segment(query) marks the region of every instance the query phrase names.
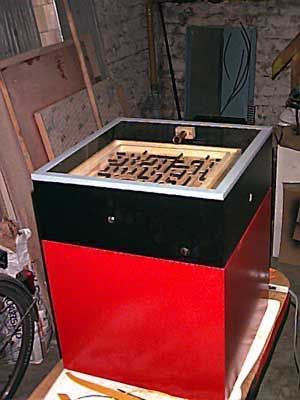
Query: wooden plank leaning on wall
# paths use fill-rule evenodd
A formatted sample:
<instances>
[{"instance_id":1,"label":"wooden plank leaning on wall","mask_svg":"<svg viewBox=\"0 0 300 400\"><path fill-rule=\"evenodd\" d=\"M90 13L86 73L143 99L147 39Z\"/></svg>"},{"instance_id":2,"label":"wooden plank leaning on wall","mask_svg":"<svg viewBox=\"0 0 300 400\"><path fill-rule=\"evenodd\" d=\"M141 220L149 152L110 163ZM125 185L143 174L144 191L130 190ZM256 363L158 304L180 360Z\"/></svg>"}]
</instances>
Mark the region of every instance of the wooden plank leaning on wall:
<instances>
[{"instance_id":1,"label":"wooden plank leaning on wall","mask_svg":"<svg viewBox=\"0 0 300 400\"><path fill-rule=\"evenodd\" d=\"M6 104L0 90L0 119L1 123L0 146L0 170L5 182L5 187L4 192L0 181L0 189L2 194L14 209L7 212L7 216L12 218L18 221L22 227L29 227L32 232L32 238L28 241L31 258L34 264L37 277L41 287L43 297L47 304L47 296L45 288L42 284L45 280L42 268L39 267L41 262L41 251L31 198L32 184L25 160L23 154L16 136L15 131L7 111Z\"/></svg>"},{"instance_id":2,"label":"wooden plank leaning on wall","mask_svg":"<svg viewBox=\"0 0 300 400\"><path fill-rule=\"evenodd\" d=\"M33 115L34 112L51 104L84 88L85 86L76 51L73 42L69 41L61 45L50 46L39 55L40 51L34 50L26 53L21 57L17 56L12 58L5 62L0 60L0 68L2 75L2 79L6 87L6 104L11 103L17 124L14 122L16 129L20 128L20 132L27 147L34 169L38 168L47 162L48 158L41 140Z\"/></svg>"},{"instance_id":3,"label":"wooden plank leaning on wall","mask_svg":"<svg viewBox=\"0 0 300 400\"><path fill-rule=\"evenodd\" d=\"M8 116L4 99L0 92L0 116L1 124L0 147L0 168L5 180L6 186L9 192L9 196L13 204L17 219L24 227L29 227L33 232L33 237L30 241L31 252L33 259L38 259L41 255L40 247L36 227L35 220L31 198L32 184L28 170L11 121L9 116Z\"/></svg>"},{"instance_id":4,"label":"wooden plank leaning on wall","mask_svg":"<svg viewBox=\"0 0 300 400\"><path fill-rule=\"evenodd\" d=\"M82 46L80 42L76 26L70 6L68 0L63 0L63 2L67 18L72 36L76 49L81 69L88 94L93 113L98 129L102 127L103 123L98 109L95 95L90 77L88 71L85 58L83 53Z\"/></svg>"}]
</instances>

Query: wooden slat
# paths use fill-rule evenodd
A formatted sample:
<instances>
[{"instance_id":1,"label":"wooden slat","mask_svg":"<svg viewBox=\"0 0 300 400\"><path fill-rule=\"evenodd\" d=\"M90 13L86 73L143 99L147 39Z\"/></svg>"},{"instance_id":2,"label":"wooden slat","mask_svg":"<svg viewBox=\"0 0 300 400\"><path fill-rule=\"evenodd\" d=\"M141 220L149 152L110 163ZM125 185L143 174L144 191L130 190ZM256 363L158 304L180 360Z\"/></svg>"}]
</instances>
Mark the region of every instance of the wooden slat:
<instances>
[{"instance_id":1,"label":"wooden slat","mask_svg":"<svg viewBox=\"0 0 300 400\"><path fill-rule=\"evenodd\" d=\"M103 124L102 123L101 117L98 109L95 95L89 74L82 48L75 23L70 6L68 0L63 0L63 2L66 13L67 18L76 50L78 55L78 57L84 80L87 90L89 98L90 103L92 108L95 120L98 128L101 128Z\"/></svg>"},{"instance_id":2,"label":"wooden slat","mask_svg":"<svg viewBox=\"0 0 300 400\"><path fill-rule=\"evenodd\" d=\"M52 52L53 51L74 45L72 40L66 40L64 42L45 47L42 47L28 51L6 59L0 60L0 70L2 70L14 65L17 64L21 63L25 61L29 61L37 57L40 57L47 54Z\"/></svg>"},{"instance_id":3,"label":"wooden slat","mask_svg":"<svg viewBox=\"0 0 300 400\"><path fill-rule=\"evenodd\" d=\"M277 57L274 61L272 65L272 79L276 78L276 77L281 71L292 59L300 50L300 32L290 43Z\"/></svg>"},{"instance_id":4,"label":"wooden slat","mask_svg":"<svg viewBox=\"0 0 300 400\"><path fill-rule=\"evenodd\" d=\"M46 127L45 127L43 119L40 113L35 113L34 116L35 120L37 124L42 141L47 155L49 160L53 160L55 157L51 144L49 140L48 133Z\"/></svg>"},{"instance_id":5,"label":"wooden slat","mask_svg":"<svg viewBox=\"0 0 300 400\"><path fill-rule=\"evenodd\" d=\"M291 78L291 89L295 88L300 86L300 52L298 51L294 56L292 59Z\"/></svg>"},{"instance_id":6,"label":"wooden slat","mask_svg":"<svg viewBox=\"0 0 300 400\"><path fill-rule=\"evenodd\" d=\"M41 255L40 250L40 246L38 238L31 198L32 184L25 161L9 116L7 110L1 90L0 92L0 119L1 123L0 144L0 168L3 174L5 181L18 221L25 227L29 227L32 231L33 236L29 242L29 250L33 260L39 259Z\"/></svg>"},{"instance_id":7,"label":"wooden slat","mask_svg":"<svg viewBox=\"0 0 300 400\"><path fill-rule=\"evenodd\" d=\"M59 400L71 400L71 397L66 394L59 394L57 395Z\"/></svg>"}]
</instances>

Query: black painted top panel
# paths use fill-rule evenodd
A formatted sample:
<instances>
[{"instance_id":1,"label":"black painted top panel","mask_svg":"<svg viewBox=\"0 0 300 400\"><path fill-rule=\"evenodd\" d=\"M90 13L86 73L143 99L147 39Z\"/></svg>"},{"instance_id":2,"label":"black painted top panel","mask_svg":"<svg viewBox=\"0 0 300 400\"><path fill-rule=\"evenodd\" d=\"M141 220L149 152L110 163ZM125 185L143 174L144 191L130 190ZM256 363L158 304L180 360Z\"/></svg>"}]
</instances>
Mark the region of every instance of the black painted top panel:
<instances>
[{"instance_id":1,"label":"black painted top panel","mask_svg":"<svg viewBox=\"0 0 300 400\"><path fill-rule=\"evenodd\" d=\"M212 200L126 190L121 190L61 183L34 181L33 200L41 239L77 244L99 248L174 260L184 260L185 262L223 267L230 256L271 185L271 164L272 153L270 137L244 172L237 183L224 202ZM225 140L220 131L214 131L215 140ZM248 193L252 193L253 201L249 202ZM124 136L127 129L122 129Z\"/></svg>"},{"instance_id":2,"label":"black painted top panel","mask_svg":"<svg viewBox=\"0 0 300 400\"><path fill-rule=\"evenodd\" d=\"M105 249L168 259L183 260L197 263L200 259L206 264L214 264L220 262L220 256L223 252L222 229L215 230L216 225L222 225L222 202L215 204L211 201L181 198L164 195L118 190L114 190L58 184L50 185L46 183L35 183L34 199L41 239L78 244Z\"/></svg>"}]
</instances>

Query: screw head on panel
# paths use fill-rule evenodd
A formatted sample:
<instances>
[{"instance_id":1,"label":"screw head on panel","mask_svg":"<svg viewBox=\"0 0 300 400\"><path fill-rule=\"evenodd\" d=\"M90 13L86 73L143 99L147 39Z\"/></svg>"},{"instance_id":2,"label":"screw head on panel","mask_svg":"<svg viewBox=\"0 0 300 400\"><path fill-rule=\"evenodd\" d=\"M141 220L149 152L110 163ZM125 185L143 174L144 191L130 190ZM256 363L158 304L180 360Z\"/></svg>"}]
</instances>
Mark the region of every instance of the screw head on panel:
<instances>
[{"instance_id":1,"label":"screw head on panel","mask_svg":"<svg viewBox=\"0 0 300 400\"><path fill-rule=\"evenodd\" d=\"M114 216L108 216L107 221L109 224L114 224L116 220Z\"/></svg>"},{"instance_id":2,"label":"screw head on panel","mask_svg":"<svg viewBox=\"0 0 300 400\"><path fill-rule=\"evenodd\" d=\"M190 249L186 247L182 247L180 250L181 255L185 257L191 256L190 255L191 252Z\"/></svg>"}]
</instances>

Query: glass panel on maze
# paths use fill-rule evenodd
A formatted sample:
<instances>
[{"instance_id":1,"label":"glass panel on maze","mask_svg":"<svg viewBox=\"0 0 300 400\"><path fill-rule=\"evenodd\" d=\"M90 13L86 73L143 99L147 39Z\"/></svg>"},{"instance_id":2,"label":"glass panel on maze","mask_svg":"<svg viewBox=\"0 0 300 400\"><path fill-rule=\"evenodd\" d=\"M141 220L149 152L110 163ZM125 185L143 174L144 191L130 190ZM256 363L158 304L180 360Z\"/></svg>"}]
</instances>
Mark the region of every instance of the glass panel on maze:
<instances>
[{"instance_id":1,"label":"glass panel on maze","mask_svg":"<svg viewBox=\"0 0 300 400\"><path fill-rule=\"evenodd\" d=\"M181 145L120 140L116 140L95 154L70 172L70 174L77 175L98 177L102 179L111 178L132 181L151 182L153 183L205 188L215 188L234 164L241 154L241 150L237 148L228 148L204 146L186 145Z\"/></svg>"}]
</instances>

